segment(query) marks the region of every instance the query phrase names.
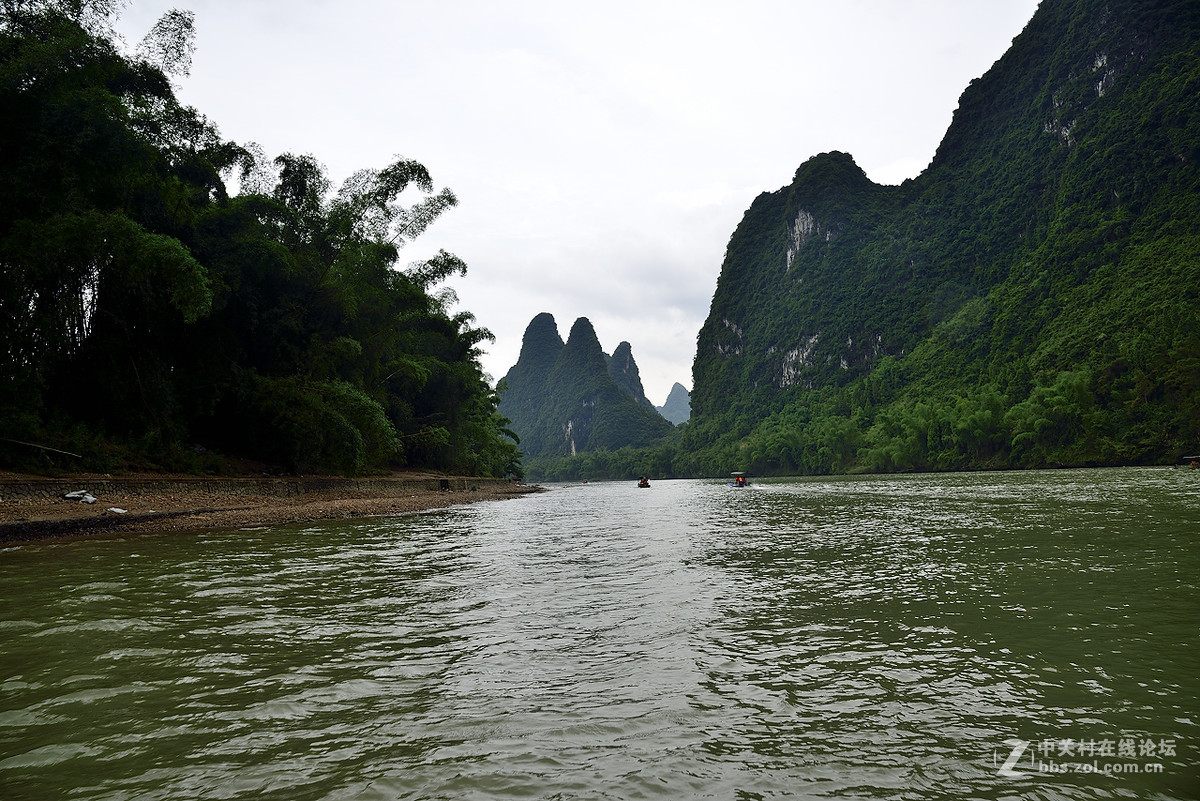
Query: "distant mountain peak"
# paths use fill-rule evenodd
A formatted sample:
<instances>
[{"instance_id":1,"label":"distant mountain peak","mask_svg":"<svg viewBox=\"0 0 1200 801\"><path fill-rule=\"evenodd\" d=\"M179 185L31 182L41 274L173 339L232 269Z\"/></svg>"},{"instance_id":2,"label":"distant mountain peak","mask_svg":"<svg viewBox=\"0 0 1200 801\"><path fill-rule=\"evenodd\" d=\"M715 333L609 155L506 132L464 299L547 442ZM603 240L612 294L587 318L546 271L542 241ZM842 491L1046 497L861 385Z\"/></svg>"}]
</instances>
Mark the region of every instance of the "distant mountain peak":
<instances>
[{"instance_id":1,"label":"distant mountain peak","mask_svg":"<svg viewBox=\"0 0 1200 801\"><path fill-rule=\"evenodd\" d=\"M690 397L688 392L682 384L677 382L673 385L663 406L656 407L660 414L670 422L677 425L687 421L690 417Z\"/></svg>"},{"instance_id":2,"label":"distant mountain peak","mask_svg":"<svg viewBox=\"0 0 1200 801\"><path fill-rule=\"evenodd\" d=\"M542 313L528 326L520 358L504 379L506 385L499 411L511 421L511 429L520 436L522 449L531 457L555 457L602 449L614 450L627 446L643 447L667 435L671 426L644 397L630 345L623 341L611 358L605 354L591 323L585 316L576 319L565 343L561 342L552 316Z\"/></svg>"},{"instance_id":3,"label":"distant mountain peak","mask_svg":"<svg viewBox=\"0 0 1200 801\"><path fill-rule=\"evenodd\" d=\"M522 341L522 345L519 361L530 359L537 360L543 358L544 354L552 353L555 357L564 344L559 334L555 318L551 314L543 312L534 317L526 328Z\"/></svg>"},{"instance_id":4,"label":"distant mountain peak","mask_svg":"<svg viewBox=\"0 0 1200 801\"><path fill-rule=\"evenodd\" d=\"M570 331L565 347L584 352L590 355L598 354L603 357L604 352L593 326L588 317L580 317L575 320Z\"/></svg>"},{"instance_id":5,"label":"distant mountain peak","mask_svg":"<svg viewBox=\"0 0 1200 801\"><path fill-rule=\"evenodd\" d=\"M614 351L609 360L609 373L617 384L640 404L654 409L653 404L646 398L637 365L634 359L631 344L623 340Z\"/></svg>"}]
</instances>

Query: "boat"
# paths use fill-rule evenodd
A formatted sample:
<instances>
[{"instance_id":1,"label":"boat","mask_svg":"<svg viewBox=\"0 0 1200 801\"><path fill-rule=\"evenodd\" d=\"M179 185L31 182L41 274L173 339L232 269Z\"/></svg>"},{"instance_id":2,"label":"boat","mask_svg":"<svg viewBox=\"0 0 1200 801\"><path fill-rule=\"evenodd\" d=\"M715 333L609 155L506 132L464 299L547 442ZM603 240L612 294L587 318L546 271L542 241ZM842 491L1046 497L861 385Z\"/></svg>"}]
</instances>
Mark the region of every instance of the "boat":
<instances>
[{"instance_id":1,"label":"boat","mask_svg":"<svg viewBox=\"0 0 1200 801\"><path fill-rule=\"evenodd\" d=\"M649 488L650 484L647 477L643 476L639 479L637 486L640 488Z\"/></svg>"},{"instance_id":2,"label":"boat","mask_svg":"<svg viewBox=\"0 0 1200 801\"><path fill-rule=\"evenodd\" d=\"M744 473L740 472L735 472L731 474L732 480L728 482L728 486L738 488L744 488L749 486L749 484L745 477Z\"/></svg>"}]
</instances>

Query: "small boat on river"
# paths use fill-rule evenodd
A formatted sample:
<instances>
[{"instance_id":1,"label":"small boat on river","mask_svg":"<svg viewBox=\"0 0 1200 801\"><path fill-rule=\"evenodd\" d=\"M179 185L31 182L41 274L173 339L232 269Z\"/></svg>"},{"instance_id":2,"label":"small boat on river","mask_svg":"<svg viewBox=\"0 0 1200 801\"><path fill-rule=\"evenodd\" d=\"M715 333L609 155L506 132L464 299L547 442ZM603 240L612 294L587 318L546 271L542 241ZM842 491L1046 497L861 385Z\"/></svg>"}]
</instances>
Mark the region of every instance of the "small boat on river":
<instances>
[{"instance_id":1,"label":"small boat on river","mask_svg":"<svg viewBox=\"0 0 1200 801\"><path fill-rule=\"evenodd\" d=\"M731 474L732 476L732 480L728 482L728 486L738 488L744 488L749 486L749 484L745 477L744 473L740 472L735 472Z\"/></svg>"},{"instance_id":2,"label":"small boat on river","mask_svg":"<svg viewBox=\"0 0 1200 801\"><path fill-rule=\"evenodd\" d=\"M640 488L649 488L650 484L647 477L643 476L639 478L637 486Z\"/></svg>"}]
</instances>

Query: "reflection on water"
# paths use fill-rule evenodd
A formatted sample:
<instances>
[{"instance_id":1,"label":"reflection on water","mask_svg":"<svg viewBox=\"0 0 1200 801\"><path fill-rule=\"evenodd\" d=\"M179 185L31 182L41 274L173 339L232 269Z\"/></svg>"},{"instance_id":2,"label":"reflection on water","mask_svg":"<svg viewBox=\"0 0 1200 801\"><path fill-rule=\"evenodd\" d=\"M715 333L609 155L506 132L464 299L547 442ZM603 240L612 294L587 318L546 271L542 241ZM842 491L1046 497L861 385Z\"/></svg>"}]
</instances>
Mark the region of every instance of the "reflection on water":
<instances>
[{"instance_id":1,"label":"reflection on water","mask_svg":"<svg viewBox=\"0 0 1200 801\"><path fill-rule=\"evenodd\" d=\"M656 482L649 492L624 483L561 487L542 495L394 519L278 530L42 543L0 551L0 798L13 799L737 798L1195 798L1200 774L1198 620L1200 473L1159 469L1111 470L767 481L747 490L704 481Z\"/></svg>"}]
</instances>

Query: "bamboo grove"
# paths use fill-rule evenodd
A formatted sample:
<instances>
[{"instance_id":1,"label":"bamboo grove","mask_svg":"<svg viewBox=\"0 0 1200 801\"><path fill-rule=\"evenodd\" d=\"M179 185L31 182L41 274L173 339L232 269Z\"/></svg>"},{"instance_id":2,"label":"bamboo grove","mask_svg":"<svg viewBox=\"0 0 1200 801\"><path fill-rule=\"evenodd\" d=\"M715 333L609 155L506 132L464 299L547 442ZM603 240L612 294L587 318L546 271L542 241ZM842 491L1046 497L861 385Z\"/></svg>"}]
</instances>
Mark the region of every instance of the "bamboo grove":
<instances>
[{"instance_id":1,"label":"bamboo grove","mask_svg":"<svg viewBox=\"0 0 1200 801\"><path fill-rule=\"evenodd\" d=\"M467 270L463 261L445 251L421 263L400 266L402 248L457 201L450 189L437 189L426 167L407 159L356 173L335 190L315 157L288 153L269 160L254 146L225 141L212 121L177 100L170 79L190 61L191 17L186 11L166 14L134 55L124 52L110 31L114 3L8 1L0 20L0 458L10 469L115 469L141 466L194 471L238 470L251 463L275 470L359 473L400 466L498 476L520 473L519 452L479 363L480 345L492 337L468 312L453 312L454 294L442 282Z\"/></svg>"}]
</instances>

